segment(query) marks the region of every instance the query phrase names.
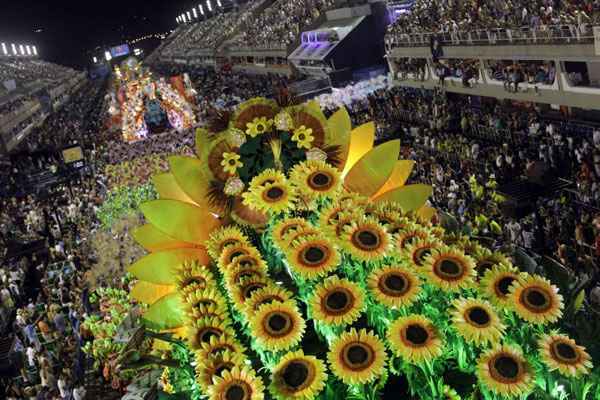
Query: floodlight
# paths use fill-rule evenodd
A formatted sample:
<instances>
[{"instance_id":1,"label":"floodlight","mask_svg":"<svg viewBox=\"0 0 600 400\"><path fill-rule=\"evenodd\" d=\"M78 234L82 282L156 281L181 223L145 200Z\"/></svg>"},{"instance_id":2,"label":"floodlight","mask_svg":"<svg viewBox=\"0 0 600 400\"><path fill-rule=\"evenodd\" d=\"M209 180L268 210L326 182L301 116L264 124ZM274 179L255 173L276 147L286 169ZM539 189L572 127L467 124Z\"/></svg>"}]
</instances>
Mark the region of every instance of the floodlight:
<instances>
[{"instance_id":1,"label":"floodlight","mask_svg":"<svg viewBox=\"0 0 600 400\"><path fill-rule=\"evenodd\" d=\"M203 5L199 5L199 8L202 15L204 15L204 10Z\"/></svg>"},{"instance_id":2,"label":"floodlight","mask_svg":"<svg viewBox=\"0 0 600 400\"><path fill-rule=\"evenodd\" d=\"M217 3L218 7L222 7L222 5L221 0L217 0Z\"/></svg>"},{"instance_id":3,"label":"floodlight","mask_svg":"<svg viewBox=\"0 0 600 400\"><path fill-rule=\"evenodd\" d=\"M20 54L23 56L25 55L25 50L23 45L19 45Z\"/></svg>"},{"instance_id":4,"label":"floodlight","mask_svg":"<svg viewBox=\"0 0 600 400\"><path fill-rule=\"evenodd\" d=\"M98 62L98 60L96 56L93 57L93 62L96 63Z\"/></svg>"},{"instance_id":5,"label":"floodlight","mask_svg":"<svg viewBox=\"0 0 600 400\"><path fill-rule=\"evenodd\" d=\"M32 55L30 46L28 45L26 45L26 51L28 56L31 56Z\"/></svg>"},{"instance_id":6,"label":"floodlight","mask_svg":"<svg viewBox=\"0 0 600 400\"><path fill-rule=\"evenodd\" d=\"M192 9L194 17L195 18L196 18L197 20L198 16L196 8L194 8Z\"/></svg>"},{"instance_id":7,"label":"floodlight","mask_svg":"<svg viewBox=\"0 0 600 400\"><path fill-rule=\"evenodd\" d=\"M8 55L8 53L7 48L5 43L1 43L2 51L4 55Z\"/></svg>"},{"instance_id":8,"label":"floodlight","mask_svg":"<svg viewBox=\"0 0 600 400\"><path fill-rule=\"evenodd\" d=\"M38 55L36 46L32 46L33 53L36 57Z\"/></svg>"},{"instance_id":9,"label":"floodlight","mask_svg":"<svg viewBox=\"0 0 600 400\"><path fill-rule=\"evenodd\" d=\"M187 22L185 14L186 13L182 14L182 16L184 23Z\"/></svg>"},{"instance_id":10,"label":"floodlight","mask_svg":"<svg viewBox=\"0 0 600 400\"><path fill-rule=\"evenodd\" d=\"M110 61L112 58L112 56L110 52L109 51L105 51L105 57L107 61Z\"/></svg>"},{"instance_id":11,"label":"floodlight","mask_svg":"<svg viewBox=\"0 0 600 400\"><path fill-rule=\"evenodd\" d=\"M189 21L191 22L192 18L191 19L191 15L189 11L187 11L187 16Z\"/></svg>"},{"instance_id":12,"label":"floodlight","mask_svg":"<svg viewBox=\"0 0 600 400\"><path fill-rule=\"evenodd\" d=\"M16 55L14 56L18 55L17 49L15 44L11 44L13 55Z\"/></svg>"},{"instance_id":13,"label":"floodlight","mask_svg":"<svg viewBox=\"0 0 600 400\"><path fill-rule=\"evenodd\" d=\"M207 7L210 12L212 12L212 6L210 0L207 0Z\"/></svg>"}]
</instances>

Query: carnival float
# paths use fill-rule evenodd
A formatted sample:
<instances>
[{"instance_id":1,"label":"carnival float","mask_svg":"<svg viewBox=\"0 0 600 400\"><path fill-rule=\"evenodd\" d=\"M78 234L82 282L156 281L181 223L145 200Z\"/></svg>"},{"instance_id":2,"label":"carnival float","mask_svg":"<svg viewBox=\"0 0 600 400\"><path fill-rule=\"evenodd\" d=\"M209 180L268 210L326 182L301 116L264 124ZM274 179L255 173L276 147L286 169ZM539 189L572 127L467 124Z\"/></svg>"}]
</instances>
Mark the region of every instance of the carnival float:
<instances>
[{"instance_id":1,"label":"carnival float","mask_svg":"<svg viewBox=\"0 0 600 400\"><path fill-rule=\"evenodd\" d=\"M170 171L154 176L153 183L159 198L140 205L146 223L133 232L133 237L149 253L128 267L133 281L129 295L142 315L123 352L109 364L117 371L161 369L159 390L186 398L219 400L302 399L376 399L391 398L437 399L600 399L599 379L587 351L562 331L561 317L582 304L567 304L555 283L539 275L524 272L503 253L490 250L475 239L442 228L436 210L426 204L432 188L419 183L409 184L414 161L398 159L401 143L397 140L375 146L375 126L372 122L354 128L344 107L327 119L316 102L296 104L289 99L268 100L259 97L242 104L234 113L218 112L196 136L196 157L174 156L169 158Z\"/></svg>"}]
</instances>

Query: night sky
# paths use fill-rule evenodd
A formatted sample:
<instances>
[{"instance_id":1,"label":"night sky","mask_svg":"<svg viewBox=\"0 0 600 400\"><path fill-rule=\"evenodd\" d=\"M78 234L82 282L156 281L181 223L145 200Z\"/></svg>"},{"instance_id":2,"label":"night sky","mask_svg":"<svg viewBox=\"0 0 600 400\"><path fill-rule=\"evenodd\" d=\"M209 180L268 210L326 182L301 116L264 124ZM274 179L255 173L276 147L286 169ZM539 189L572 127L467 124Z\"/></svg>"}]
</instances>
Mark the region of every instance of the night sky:
<instances>
[{"instance_id":1,"label":"night sky","mask_svg":"<svg viewBox=\"0 0 600 400\"><path fill-rule=\"evenodd\" d=\"M127 40L153 33L166 32L176 27L175 17L184 10L191 7L195 4L188 1L142 0L106 0L94 2L89 0L72 1L14 0L2 0L0 11L0 42L12 42L36 45L41 58L64 65L81 68L85 68L90 62L92 50L98 46L108 47L123 43Z\"/></svg>"}]
</instances>

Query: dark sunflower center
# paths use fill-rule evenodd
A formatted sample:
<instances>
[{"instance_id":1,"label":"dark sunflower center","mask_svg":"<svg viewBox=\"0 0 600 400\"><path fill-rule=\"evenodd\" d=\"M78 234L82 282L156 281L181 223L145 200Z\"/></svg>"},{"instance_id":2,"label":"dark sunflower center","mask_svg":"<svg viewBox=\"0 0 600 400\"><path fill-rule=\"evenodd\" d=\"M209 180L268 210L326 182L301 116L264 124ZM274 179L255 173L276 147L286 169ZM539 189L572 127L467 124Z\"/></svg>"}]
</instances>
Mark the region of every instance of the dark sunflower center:
<instances>
[{"instance_id":1,"label":"dark sunflower center","mask_svg":"<svg viewBox=\"0 0 600 400\"><path fill-rule=\"evenodd\" d=\"M245 252L239 250L234 252L231 255L230 260L232 260L239 256L241 256L245 254Z\"/></svg>"},{"instance_id":2,"label":"dark sunflower center","mask_svg":"<svg viewBox=\"0 0 600 400\"><path fill-rule=\"evenodd\" d=\"M535 312L542 312L546 311L551 307L550 298L548 294L543 290L539 288L533 287L529 287L524 289L521 295L521 300L524 305L529 309Z\"/></svg>"},{"instance_id":3,"label":"dark sunflower center","mask_svg":"<svg viewBox=\"0 0 600 400\"><path fill-rule=\"evenodd\" d=\"M405 291L408 283L403 275L397 274L391 274L386 276L383 283L387 289L393 292L397 292L401 293Z\"/></svg>"},{"instance_id":4,"label":"dark sunflower center","mask_svg":"<svg viewBox=\"0 0 600 400\"><path fill-rule=\"evenodd\" d=\"M575 348L571 344L560 342L554 345L555 353L562 359L568 361L573 361L578 358L578 354Z\"/></svg>"},{"instance_id":5,"label":"dark sunflower center","mask_svg":"<svg viewBox=\"0 0 600 400\"><path fill-rule=\"evenodd\" d=\"M299 134L299 140L301 141L305 140L306 137L305 134L301 134L303 133Z\"/></svg>"},{"instance_id":6,"label":"dark sunflower center","mask_svg":"<svg viewBox=\"0 0 600 400\"><path fill-rule=\"evenodd\" d=\"M297 388L301 386L306 382L309 375L309 370L307 366L301 362L293 361L288 364L283 372L282 377L284 382L289 386L293 388Z\"/></svg>"},{"instance_id":7,"label":"dark sunflower center","mask_svg":"<svg viewBox=\"0 0 600 400\"><path fill-rule=\"evenodd\" d=\"M210 352L211 355L216 356L221 354L227 351L235 352L236 350L234 347L228 344L223 344L218 347L213 348Z\"/></svg>"},{"instance_id":8,"label":"dark sunflower center","mask_svg":"<svg viewBox=\"0 0 600 400\"><path fill-rule=\"evenodd\" d=\"M415 253L414 261L418 266L422 266L423 265L426 258L430 255L431 255L431 249L429 248L421 248L423 249L418 249Z\"/></svg>"},{"instance_id":9,"label":"dark sunflower center","mask_svg":"<svg viewBox=\"0 0 600 400\"><path fill-rule=\"evenodd\" d=\"M281 199L285 193L284 190L278 187L273 187L269 189L268 189L266 193L266 197L270 200L275 201Z\"/></svg>"},{"instance_id":10,"label":"dark sunflower center","mask_svg":"<svg viewBox=\"0 0 600 400\"><path fill-rule=\"evenodd\" d=\"M218 304L214 301L209 299L200 299L194 303L194 307L199 308L200 306L209 307L209 306L214 305L216 306Z\"/></svg>"},{"instance_id":11,"label":"dark sunflower center","mask_svg":"<svg viewBox=\"0 0 600 400\"><path fill-rule=\"evenodd\" d=\"M362 346L356 346L358 345L354 346L351 346L348 350L348 357L349 361L353 364L361 364L367 361L369 356L369 355L366 349Z\"/></svg>"},{"instance_id":12,"label":"dark sunflower center","mask_svg":"<svg viewBox=\"0 0 600 400\"><path fill-rule=\"evenodd\" d=\"M299 229L301 227L300 224L295 223L287 226L282 229L281 230L281 237L285 237L290 231L294 231Z\"/></svg>"},{"instance_id":13,"label":"dark sunflower center","mask_svg":"<svg viewBox=\"0 0 600 400\"><path fill-rule=\"evenodd\" d=\"M234 239L227 239L222 243L220 247L220 251L222 251L227 247L231 245L235 245L239 244L238 240Z\"/></svg>"},{"instance_id":14,"label":"dark sunflower center","mask_svg":"<svg viewBox=\"0 0 600 400\"><path fill-rule=\"evenodd\" d=\"M257 310L263 305L270 304L276 301L279 302L284 302L284 299L278 296L274 295L267 297L258 302L255 306L254 309Z\"/></svg>"},{"instance_id":15,"label":"dark sunflower center","mask_svg":"<svg viewBox=\"0 0 600 400\"><path fill-rule=\"evenodd\" d=\"M202 285L202 287L205 283L205 281L203 278L199 277L189 277L183 284L183 286L188 286L193 284Z\"/></svg>"},{"instance_id":16,"label":"dark sunflower center","mask_svg":"<svg viewBox=\"0 0 600 400\"><path fill-rule=\"evenodd\" d=\"M228 362L224 363L223 363L215 368L214 375L219 376L225 371L231 371L231 369L235 366L231 363Z\"/></svg>"},{"instance_id":17,"label":"dark sunflower center","mask_svg":"<svg viewBox=\"0 0 600 400\"><path fill-rule=\"evenodd\" d=\"M482 273L492 268L492 267L497 264L494 261L490 260L482 260L477 264L477 268L480 273Z\"/></svg>"},{"instance_id":18,"label":"dark sunflower center","mask_svg":"<svg viewBox=\"0 0 600 400\"><path fill-rule=\"evenodd\" d=\"M222 332L219 330L215 328L207 328L198 332L198 340L201 342L205 343L209 343L211 338L213 337L217 337L221 336Z\"/></svg>"},{"instance_id":19,"label":"dark sunflower center","mask_svg":"<svg viewBox=\"0 0 600 400\"><path fill-rule=\"evenodd\" d=\"M253 283L255 284L251 284L245 287L243 292L246 299L250 298L253 293L257 290L265 286L264 284L260 283Z\"/></svg>"},{"instance_id":20,"label":"dark sunflower center","mask_svg":"<svg viewBox=\"0 0 600 400\"><path fill-rule=\"evenodd\" d=\"M278 313L272 313L267 319L267 326L272 335L280 335L278 336L285 335L291 328L291 321L289 316Z\"/></svg>"},{"instance_id":21,"label":"dark sunflower center","mask_svg":"<svg viewBox=\"0 0 600 400\"><path fill-rule=\"evenodd\" d=\"M348 295L345 291L339 290L340 291L335 291L327 295L326 300L326 304L329 309L336 311L340 311L345 309L350 303L350 299Z\"/></svg>"},{"instance_id":22,"label":"dark sunflower center","mask_svg":"<svg viewBox=\"0 0 600 400\"><path fill-rule=\"evenodd\" d=\"M468 319L477 325L482 326L487 326L491 321L490 315L488 313L484 308L475 306L468 310Z\"/></svg>"},{"instance_id":23,"label":"dark sunflower center","mask_svg":"<svg viewBox=\"0 0 600 400\"><path fill-rule=\"evenodd\" d=\"M499 356L494 361L494 367L501 377L508 379L514 379L518 376L520 368L519 362L512 357L506 356Z\"/></svg>"},{"instance_id":24,"label":"dark sunflower center","mask_svg":"<svg viewBox=\"0 0 600 400\"><path fill-rule=\"evenodd\" d=\"M230 165L233 166L236 164L236 160L232 159L230 159L229 162Z\"/></svg>"},{"instance_id":25,"label":"dark sunflower center","mask_svg":"<svg viewBox=\"0 0 600 400\"><path fill-rule=\"evenodd\" d=\"M380 239L379 235L375 232L368 230L363 229L358 231L354 233L353 237L353 241L355 245L359 248L363 250L373 250L378 248L380 243Z\"/></svg>"},{"instance_id":26,"label":"dark sunflower center","mask_svg":"<svg viewBox=\"0 0 600 400\"><path fill-rule=\"evenodd\" d=\"M265 126L262 124L257 124L256 128L258 132L263 132L265 130Z\"/></svg>"},{"instance_id":27,"label":"dark sunflower center","mask_svg":"<svg viewBox=\"0 0 600 400\"><path fill-rule=\"evenodd\" d=\"M416 345L422 345L427 342L429 338L429 334L427 330L421 325L415 324L410 324L406 329L406 337L408 341Z\"/></svg>"},{"instance_id":28,"label":"dark sunflower center","mask_svg":"<svg viewBox=\"0 0 600 400\"><path fill-rule=\"evenodd\" d=\"M505 277L504 277L498 281L497 286L498 290L503 296L507 296L510 292L509 290L510 286L517 280L513 277L509 276Z\"/></svg>"},{"instance_id":29,"label":"dark sunflower center","mask_svg":"<svg viewBox=\"0 0 600 400\"><path fill-rule=\"evenodd\" d=\"M245 388L241 385L239 384L235 384L226 389L225 398L227 400L242 400L246 399L246 392Z\"/></svg>"},{"instance_id":30,"label":"dark sunflower center","mask_svg":"<svg viewBox=\"0 0 600 400\"><path fill-rule=\"evenodd\" d=\"M444 273L450 275L455 275L459 273L460 272L460 268L457 264L457 263L451 260L443 260L441 264L440 270Z\"/></svg>"},{"instance_id":31,"label":"dark sunflower center","mask_svg":"<svg viewBox=\"0 0 600 400\"><path fill-rule=\"evenodd\" d=\"M331 184L332 179L331 178L328 174L321 172L316 172L309 177L309 185L314 189L324 189L328 188Z\"/></svg>"},{"instance_id":32,"label":"dark sunflower center","mask_svg":"<svg viewBox=\"0 0 600 400\"><path fill-rule=\"evenodd\" d=\"M449 258L445 258L438 262L434 266L434 273L440 278L444 280L451 281L459 280L464 274L463 266L457 260Z\"/></svg>"},{"instance_id":33,"label":"dark sunflower center","mask_svg":"<svg viewBox=\"0 0 600 400\"><path fill-rule=\"evenodd\" d=\"M322 262L325 258L326 254L323 248L315 246L309 246L304 252L304 259L310 264L318 264Z\"/></svg>"}]
</instances>

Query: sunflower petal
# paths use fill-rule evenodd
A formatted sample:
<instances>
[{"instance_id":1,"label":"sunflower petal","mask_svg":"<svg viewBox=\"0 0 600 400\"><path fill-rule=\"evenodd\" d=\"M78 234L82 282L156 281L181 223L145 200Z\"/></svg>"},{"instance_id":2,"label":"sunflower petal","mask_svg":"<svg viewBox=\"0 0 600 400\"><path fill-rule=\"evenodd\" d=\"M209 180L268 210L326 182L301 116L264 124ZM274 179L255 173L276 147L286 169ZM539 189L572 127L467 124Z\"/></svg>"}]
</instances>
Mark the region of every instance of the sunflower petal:
<instances>
[{"instance_id":1,"label":"sunflower petal","mask_svg":"<svg viewBox=\"0 0 600 400\"><path fill-rule=\"evenodd\" d=\"M161 330L178 328L184 324L184 318L183 305L180 296L176 293L172 293L163 297L151 306L149 308L146 312L143 317L144 324L151 329L161 331Z\"/></svg>"},{"instance_id":2,"label":"sunflower petal","mask_svg":"<svg viewBox=\"0 0 600 400\"><path fill-rule=\"evenodd\" d=\"M326 140L326 145L336 145L340 147L340 157L341 162L339 166L340 171L344 169L344 165L348 157L350 147L352 126L350 117L345 107L342 107L328 119L328 123L329 131Z\"/></svg>"},{"instance_id":3,"label":"sunflower petal","mask_svg":"<svg viewBox=\"0 0 600 400\"><path fill-rule=\"evenodd\" d=\"M160 199L178 200L179 201L191 204L196 204L185 192L184 193L177 183L173 174L169 173L164 173L152 177L152 181L159 195Z\"/></svg>"},{"instance_id":4,"label":"sunflower petal","mask_svg":"<svg viewBox=\"0 0 600 400\"><path fill-rule=\"evenodd\" d=\"M209 188L209 182L203 171L206 171L206 165L196 158L181 156L173 156L168 158L172 173L178 185L182 191L198 205L203 208L208 207L207 196Z\"/></svg>"},{"instance_id":5,"label":"sunflower petal","mask_svg":"<svg viewBox=\"0 0 600 400\"><path fill-rule=\"evenodd\" d=\"M400 205L400 206L404 212L414 211L424 206L427 200L431 195L433 190L431 186L423 184L415 184L401 187L390 191L383 194L372 200L375 202L388 201L395 202Z\"/></svg>"},{"instance_id":6,"label":"sunflower petal","mask_svg":"<svg viewBox=\"0 0 600 400\"><path fill-rule=\"evenodd\" d=\"M132 289L131 292L131 296L136 300L142 303L148 304L152 304L164 296L172 293L176 288L172 285L158 285L150 282L144 281L138 281Z\"/></svg>"},{"instance_id":7,"label":"sunflower petal","mask_svg":"<svg viewBox=\"0 0 600 400\"><path fill-rule=\"evenodd\" d=\"M394 166L392 173L384 185L379 189L377 193L373 195L374 198L382 194L394 189L404 186L414 167L416 161L410 160L398 160Z\"/></svg>"},{"instance_id":8,"label":"sunflower petal","mask_svg":"<svg viewBox=\"0 0 600 400\"><path fill-rule=\"evenodd\" d=\"M142 204L140 208L146 219L158 229L169 236L182 241L200 244L207 240L211 232L221 225L221 221L208 211L187 203L174 200L156 200Z\"/></svg>"},{"instance_id":9,"label":"sunflower petal","mask_svg":"<svg viewBox=\"0 0 600 400\"><path fill-rule=\"evenodd\" d=\"M366 196L371 196L377 192L387 181L393 172L400 150L400 140L394 140L378 146L373 149L363 156L351 169L346 176L344 182L344 186L351 191L357 192Z\"/></svg>"},{"instance_id":10,"label":"sunflower petal","mask_svg":"<svg viewBox=\"0 0 600 400\"><path fill-rule=\"evenodd\" d=\"M373 148L375 137L375 126L374 122L369 122L355 128L351 133L349 151L348 149L348 154L342 175L345 176L356 163L367 153Z\"/></svg>"},{"instance_id":11,"label":"sunflower petal","mask_svg":"<svg viewBox=\"0 0 600 400\"><path fill-rule=\"evenodd\" d=\"M151 224L146 224L135 229L132 233L134 240L149 252L181 248L185 248L198 247L195 244L177 240L167 235Z\"/></svg>"},{"instance_id":12,"label":"sunflower petal","mask_svg":"<svg viewBox=\"0 0 600 400\"><path fill-rule=\"evenodd\" d=\"M176 283L176 269L182 265L185 261L197 260L202 264L207 264L210 260L205 250L201 249L178 249L158 252L150 254L140 259L128 267L128 272L132 273L136 278L156 284L168 285Z\"/></svg>"},{"instance_id":13,"label":"sunflower petal","mask_svg":"<svg viewBox=\"0 0 600 400\"><path fill-rule=\"evenodd\" d=\"M425 205L418 209L417 213L416 213L419 219L424 222L428 222L432 220L437 213L437 211L435 208L431 207Z\"/></svg>"}]
</instances>

